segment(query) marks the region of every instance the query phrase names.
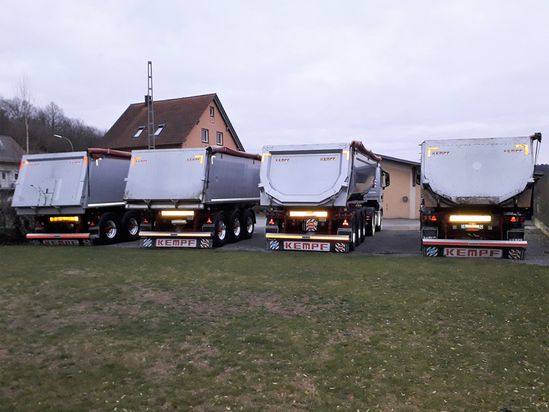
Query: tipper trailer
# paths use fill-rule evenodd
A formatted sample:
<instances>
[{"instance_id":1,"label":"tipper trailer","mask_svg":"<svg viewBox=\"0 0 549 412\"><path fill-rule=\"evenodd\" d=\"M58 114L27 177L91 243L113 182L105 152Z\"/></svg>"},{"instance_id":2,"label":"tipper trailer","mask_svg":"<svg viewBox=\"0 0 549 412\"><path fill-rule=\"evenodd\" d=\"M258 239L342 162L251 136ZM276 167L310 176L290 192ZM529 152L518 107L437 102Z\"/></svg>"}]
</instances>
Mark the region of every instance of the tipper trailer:
<instances>
[{"instance_id":1,"label":"tipper trailer","mask_svg":"<svg viewBox=\"0 0 549 412\"><path fill-rule=\"evenodd\" d=\"M86 151L25 155L22 159L12 203L18 215L32 218L30 232L26 234L26 238L34 243L41 243L47 245L88 245L95 241L106 243L136 239L139 229L140 213L125 210L123 198L125 181L130 163L130 153L115 150L90 148Z\"/></svg>"},{"instance_id":2,"label":"tipper trailer","mask_svg":"<svg viewBox=\"0 0 549 412\"><path fill-rule=\"evenodd\" d=\"M258 187L260 156L215 146L204 148L148 150L139 150L133 151L124 197L129 210L139 210L145 214L140 232L140 245L147 248L164 247L193 248L209 248L222 246L227 242L234 242L252 237L256 221L253 209L259 202L259 191Z\"/></svg>"},{"instance_id":3,"label":"tipper trailer","mask_svg":"<svg viewBox=\"0 0 549 412\"><path fill-rule=\"evenodd\" d=\"M524 224L526 216L531 209L535 159L541 140L541 133L526 137L488 138L440 140L429 140L422 143L421 170L422 204L420 212L422 252L423 256L471 257L487 257L524 259L527 243L524 237Z\"/></svg>"},{"instance_id":4,"label":"tipper trailer","mask_svg":"<svg viewBox=\"0 0 549 412\"><path fill-rule=\"evenodd\" d=\"M267 248L271 250L293 250L346 253L350 251L382 227L383 209L382 204L383 188L389 184L389 174L381 169L379 157L365 148L361 142L355 141L351 143L269 146L263 148L260 178L260 203L266 214L266 234Z\"/></svg>"}]
</instances>

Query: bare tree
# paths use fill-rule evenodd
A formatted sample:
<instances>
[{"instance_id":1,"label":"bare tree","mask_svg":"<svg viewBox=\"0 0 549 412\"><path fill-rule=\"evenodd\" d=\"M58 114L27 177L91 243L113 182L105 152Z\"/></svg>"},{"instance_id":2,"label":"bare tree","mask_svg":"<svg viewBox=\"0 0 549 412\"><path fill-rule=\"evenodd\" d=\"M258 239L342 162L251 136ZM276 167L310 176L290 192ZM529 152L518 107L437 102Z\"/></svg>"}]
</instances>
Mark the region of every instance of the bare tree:
<instances>
[{"instance_id":1,"label":"bare tree","mask_svg":"<svg viewBox=\"0 0 549 412\"><path fill-rule=\"evenodd\" d=\"M26 152L29 153L29 119L32 114L33 107L31 103L31 97L26 76L22 76L19 81L18 86L18 96L15 100L18 107L19 113L24 123L25 128L26 146Z\"/></svg>"},{"instance_id":2,"label":"bare tree","mask_svg":"<svg viewBox=\"0 0 549 412\"><path fill-rule=\"evenodd\" d=\"M45 107L44 111L46 115L46 121L47 125L51 131L52 135L56 133L61 123L64 119L64 114L62 109L58 105L53 102L51 102Z\"/></svg>"}]
</instances>

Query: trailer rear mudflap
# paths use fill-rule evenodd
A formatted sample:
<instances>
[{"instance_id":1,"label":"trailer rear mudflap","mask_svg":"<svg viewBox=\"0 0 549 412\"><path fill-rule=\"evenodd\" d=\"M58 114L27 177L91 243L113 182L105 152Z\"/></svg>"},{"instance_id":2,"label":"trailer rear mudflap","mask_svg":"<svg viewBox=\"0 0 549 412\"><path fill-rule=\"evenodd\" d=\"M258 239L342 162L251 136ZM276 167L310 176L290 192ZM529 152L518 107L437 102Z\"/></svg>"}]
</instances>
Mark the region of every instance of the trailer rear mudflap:
<instances>
[{"instance_id":1,"label":"trailer rear mudflap","mask_svg":"<svg viewBox=\"0 0 549 412\"><path fill-rule=\"evenodd\" d=\"M310 235L302 234L280 233L266 233L267 248L270 250L308 251L313 252L328 252L345 253L349 252L350 242L350 236L346 235Z\"/></svg>"},{"instance_id":2,"label":"trailer rear mudflap","mask_svg":"<svg viewBox=\"0 0 549 412\"><path fill-rule=\"evenodd\" d=\"M28 233L25 238L35 244L40 244L48 246L76 246L81 245L88 246L92 245L93 241L96 237L90 233Z\"/></svg>"},{"instance_id":3,"label":"trailer rear mudflap","mask_svg":"<svg viewBox=\"0 0 549 412\"><path fill-rule=\"evenodd\" d=\"M422 251L424 256L435 257L453 257L464 258L468 257L487 258L506 258L516 260L523 260L525 257L525 253L528 243L524 240L489 240L445 239L434 239L424 238L422 241Z\"/></svg>"},{"instance_id":4,"label":"trailer rear mudflap","mask_svg":"<svg viewBox=\"0 0 549 412\"><path fill-rule=\"evenodd\" d=\"M178 232L174 233L168 232L142 231L140 233L140 247L147 248L186 248L209 249L213 248L213 232Z\"/></svg>"}]
</instances>

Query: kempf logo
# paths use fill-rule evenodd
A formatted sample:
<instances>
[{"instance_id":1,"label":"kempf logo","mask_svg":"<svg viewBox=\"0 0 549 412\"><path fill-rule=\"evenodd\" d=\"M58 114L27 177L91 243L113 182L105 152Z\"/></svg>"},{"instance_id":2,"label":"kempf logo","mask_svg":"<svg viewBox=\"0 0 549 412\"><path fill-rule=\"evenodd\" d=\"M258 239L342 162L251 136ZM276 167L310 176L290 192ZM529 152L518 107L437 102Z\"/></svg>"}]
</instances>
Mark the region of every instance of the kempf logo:
<instances>
[{"instance_id":1,"label":"kempf logo","mask_svg":"<svg viewBox=\"0 0 549 412\"><path fill-rule=\"evenodd\" d=\"M436 147L428 147L427 149L427 153L428 157L430 157L434 155L447 155L451 152L442 150L440 148Z\"/></svg>"},{"instance_id":2,"label":"kempf logo","mask_svg":"<svg viewBox=\"0 0 549 412\"><path fill-rule=\"evenodd\" d=\"M311 251L324 252L330 252L330 243L324 242L311 242L289 241L284 241L284 249L287 250Z\"/></svg>"},{"instance_id":3,"label":"kempf logo","mask_svg":"<svg viewBox=\"0 0 549 412\"><path fill-rule=\"evenodd\" d=\"M479 249L467 248L444 248L444 256L449 257L483 257L502 258L502 249L485 249L477 248Z\"/></svg>"},{"instance_id":4,"label":"kempf logo","mask_svg":"<svg viewBox=\"0 0 549 412\"><path fill-rule=\"evenodd\" d=\"M507 153L519 153L524 152L525 155L528 155L529 151L529 148L527 144L516 144L514 149L504 149L504 152Z\"/></svg>"},{"instance_id":5,"label":"kempf logo","mask_svg":"<svg viewBox=\"0 0 549 412\"><path fill-rule=\"evenodd\" d=\"M195 239L156 239L156 247L178 247L195 248L197 245L197 240Z\"/></svg>"}]
</instances>

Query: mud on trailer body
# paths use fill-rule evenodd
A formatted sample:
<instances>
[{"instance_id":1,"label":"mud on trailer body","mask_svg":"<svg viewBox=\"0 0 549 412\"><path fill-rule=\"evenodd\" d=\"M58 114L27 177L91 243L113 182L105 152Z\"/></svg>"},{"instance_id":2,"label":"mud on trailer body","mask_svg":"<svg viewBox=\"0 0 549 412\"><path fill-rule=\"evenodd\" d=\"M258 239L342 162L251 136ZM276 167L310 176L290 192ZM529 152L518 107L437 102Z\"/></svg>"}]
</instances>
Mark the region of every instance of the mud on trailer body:
<instances>
[{"instance_id":1,"label":"mud on trailer body","mask_svg":"<svg viewBox=\"0 0 549 412\"><path fill-rule=\"evenodd\" d=\"M381 230L383 214L382 202L383 188L389 184L389 174L381 170L379 157L365 148L361 142L352 143L276 146L264 146L263 151L260 178L260 201L266 215L266 238L267 248L271 250L291 250L346 253L352 250L369 236L373 236L375 232Z\"/></svg>"},{"instance_id":2,"label":"mud on trailer body","mask_svg":"<svg viewBox=\"0 0 549 412\"><path fill-rule=\"evenodd\" d=\"M216 146L212 147L191 149L138 150L133 152L124 196L128 210L139 210L145 215L139 235L141 247L150 248L162 247L179 248L209 248L222 246L228 242L233 242L252 237L256 220L252 208L259 203L259 191L258 187L260 160L259 156Z\"/></svg>"},{"instance_id":3,"label":"mud on trailer body","mask_svg":"<svg viewBox=\"0 0 549 412\"><path fill-rule=\"evenodd\" d=\"M422 142L421 184L422 188L422 204L420 212L421 226L421 247L423 256L468 257L483 257L524 259L527 243L524 237L524 226L525 218L532 206L533 174L536 154L541 140L541 133L528 137L433 140Z\"/></svg>"},{"instance_id":4,"label":"mud on trailer body","mask_svg":"<svg viewBox=\"0 0 549 412\"><path fill-rule=\"evenodd\" d=\"M86 151L27 155L23 156L12 204L18 215L32 218L32 227L25 237L34 243L49 245L89 245L96 241L104 243L112 243L123 240L131 240L137 238L140 217L139 213L127 211L124 206L123 195L125 181L130 163L130 153L106 149L91 149Z\"/></svg>"}]
</instances>

